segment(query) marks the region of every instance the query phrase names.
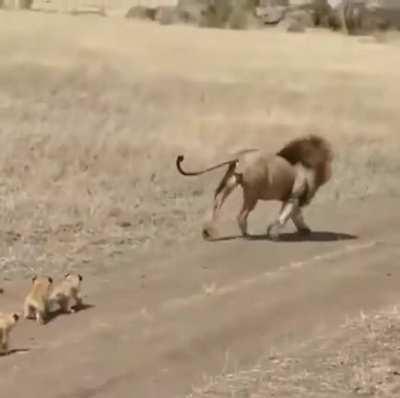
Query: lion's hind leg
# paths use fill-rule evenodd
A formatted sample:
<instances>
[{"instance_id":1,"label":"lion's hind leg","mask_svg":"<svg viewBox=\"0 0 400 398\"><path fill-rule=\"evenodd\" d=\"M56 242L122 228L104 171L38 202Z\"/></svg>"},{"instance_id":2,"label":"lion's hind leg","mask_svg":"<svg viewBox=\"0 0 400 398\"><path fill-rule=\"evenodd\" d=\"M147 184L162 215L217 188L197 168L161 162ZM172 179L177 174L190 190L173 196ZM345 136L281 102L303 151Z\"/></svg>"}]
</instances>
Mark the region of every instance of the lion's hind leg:
<instances>
[{"instance_id":1,"label":"lion's hind leg","mask_svg":"<svg viewBox=\"0 0 400 398\"><path fill-rule=\"evenodd\" d=\"M216 235L216 230L215 226L219 218L220 212L223 205L226 199L238 185L238 176L233 172L233 168L231 166L224 176L215 192L211 220L207 222L204 226L202 231L202 235L204 239L213 239Z\"/></svg>"},{"instance_id":2,"label":"lion's hind leg","mask_svg":"<svg viewBox=\"0 0 400 398\"><path fill-rule=\"evenodd\" d=\"M255 207L257 203L257 199L244 189L243 196L243 202L241 210L237 218L237 221L243 237L247 237L248 235L247 224L248 217L250 213Z\"/></svg>"}]
</instances>

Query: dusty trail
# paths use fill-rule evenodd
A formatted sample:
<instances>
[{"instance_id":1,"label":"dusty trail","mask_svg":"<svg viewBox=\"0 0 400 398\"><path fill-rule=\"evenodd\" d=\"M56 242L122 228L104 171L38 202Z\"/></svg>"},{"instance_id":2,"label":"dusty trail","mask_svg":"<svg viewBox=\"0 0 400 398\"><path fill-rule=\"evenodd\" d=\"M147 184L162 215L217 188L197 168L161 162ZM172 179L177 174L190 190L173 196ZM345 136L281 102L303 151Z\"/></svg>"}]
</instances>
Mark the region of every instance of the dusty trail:
<instances>
[{"instance_id":1,"label":"dusty trail","mask_svg":"<svg viewBox=\"0 0 400 398\"><path fill-rule=\"evenodd\" d=\"M132 269L124 267L122 271L103 275L86 282L87 302L94 306L71 316L59 316L43 328L25 320L15 331L12 343L15 348L30 348L28 352L3 357L0 361L0 396L25 397L27 393L44 398L137 397L179 397L190 391L191 385L200 383L204 374L216 374L224 367L227 351L236 365L244 365L253 361L263 352L273 346L284 350L299 341L323 333L359 312L398 302L400 277L398 262L400 251L400 217L397 200L377 198L366 201L339 205L310 208L308 219L313 227L355 235L356 239L328 232L316 234L308 241L271 242L261 239L247 241L235 239L211 243L200 242L181 258L175 258L173 253L166 254L165 259L151 259L136 265L132 257ZM2 309L18 307L29 282L5 285L6 293L0 298ZM386 209L382 215L379 208Z\"/></svg>"}]
</instances>

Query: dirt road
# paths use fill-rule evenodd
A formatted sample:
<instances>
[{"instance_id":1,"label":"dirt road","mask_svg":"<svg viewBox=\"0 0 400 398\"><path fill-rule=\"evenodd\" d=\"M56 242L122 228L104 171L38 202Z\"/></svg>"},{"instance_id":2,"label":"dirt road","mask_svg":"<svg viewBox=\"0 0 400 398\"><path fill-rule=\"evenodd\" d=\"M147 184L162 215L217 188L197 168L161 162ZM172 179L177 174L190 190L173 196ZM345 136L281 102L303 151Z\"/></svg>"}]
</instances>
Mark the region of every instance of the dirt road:
<instances>
[{"instance_id":1,"label":"dirt road","mask_svg":"<svg viewBox=\"0 0 400 398\"><path fill-rule=\"evenodd\" d=\"M228 363L241 366L256 360L261 353L271 348L288 349L298 341L329 331L350 316L385 305L398 302L400 281L398 262L400 251L400 214L397 200L377 198L310 208L307 215L310 223L316 232L307 240L297 241L287 234L282 242L271 242L260 237L252 240L230 239L212 243L202 242L188 248L185 256L176 259L172 250L163 256L136 263L134 257L125 259L132 266L85 281L86 302L92 306L76 314L56 317L43 328L30 321L22 321L13 335L12 346L17 349L28 349L0 359L0 396L17 398L29 395L44 398L104 398L108 397L163 398L182 396L189 392L192 385L201 384L203 375L217 374L223 368L229 352ZM30 283L5 284L5 293L0 299L2 309L20 308L23 296ZM253 228L261 231L266 225L253 219ZM224 231L228 233L232 226L228 225Z\"/></svg>"}]
</instances>

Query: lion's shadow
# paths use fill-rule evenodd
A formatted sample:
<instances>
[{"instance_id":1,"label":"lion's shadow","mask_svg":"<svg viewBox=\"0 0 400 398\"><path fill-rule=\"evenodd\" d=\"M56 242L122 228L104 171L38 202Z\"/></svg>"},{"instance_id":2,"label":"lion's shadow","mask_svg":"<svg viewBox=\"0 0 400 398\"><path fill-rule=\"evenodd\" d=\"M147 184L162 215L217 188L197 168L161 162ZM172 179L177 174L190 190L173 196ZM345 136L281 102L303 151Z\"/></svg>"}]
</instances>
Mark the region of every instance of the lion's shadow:
<instances>
[{"instance_id":1,"label":"lion's shadow","mask_svg":"<svg viewBox=\"0 0 400 398\"><path fill-rule=\"evenodd\" d=\"M31 350L28 348L18 348L14 349L11 349L6 352L0 354L0 357L4 357L14 355L14 354L25 353L29 352Z\"/></svg>"},{"instance_id":2,"label":"lion's shadow","mask_svg":"<svg viewBox=\"0 0 400 398\"><path fill-rule=\"evenodd\" d=\"M296 232L292 233L281 233L278 240L274 240L270 238L267 234L255 234L244 237L241 235L234 235L211 239L209 239L213 242L224 241L240 239L252 241L271 241L279 243L280 242L326 242L341 241L358 239L358 236L350 234L345 233L341 233L329 231L313 231L308 234L300 234Z\"/></svg>"}]
</instances>

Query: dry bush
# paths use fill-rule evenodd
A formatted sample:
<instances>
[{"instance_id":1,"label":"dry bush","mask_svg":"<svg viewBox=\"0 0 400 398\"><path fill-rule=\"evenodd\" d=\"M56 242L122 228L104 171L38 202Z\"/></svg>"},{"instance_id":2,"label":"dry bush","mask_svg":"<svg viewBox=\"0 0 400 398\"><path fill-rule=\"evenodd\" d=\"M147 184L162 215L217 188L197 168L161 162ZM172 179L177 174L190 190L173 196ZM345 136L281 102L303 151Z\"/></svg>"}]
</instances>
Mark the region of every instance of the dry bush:
<instances>
[{"instance_id":1,"label":"dry bush","mask_svg":"<svg viewBox=\"0 0 400 398\"><path fill-rule=\"evenodd\" d=\"M279 23L279 26L284 28L287 32L298 33L305 33L306 29L313 26L313 21L312 17L310 13L304 10L295 10L286 13L284 20Z\"/></svg>"},{"instance_id":2,"label":"dry bush","mask_svg":"<svg viewBox=\"0 0 400 398\"><path fill-rule=\"evenodd\" d=\"M312 27L314 24L313 19L311 13L305 10L294 10L287 13L286 16L291 19L296 21L300 24L306 28Z\"/></svg>"},{"instance_id":3,"label":"dry bush","mask_svg":"<svg viewBox=\"0 0 400 398\"><path fill-rule=\"evenodd\" d=\"M21 8L24 9L30 9L32 7L34 0L22 0L22 1L20 0L20 4L19 2Z\"/></svg>"},{"instance_id":4,"label":"dry bush","mask_svg":"<svg viewBox=\"0 0 400 398\"><path fill-rule=\"evenodd\" d=\"M251 25L254 26L256 20L254 15L255 7L258 1L252 0L220 0L216 1L210 0L203 0L199 1L193 0L180 0L178 3L178 9L184 20L189 21L201 27L218 28L245 29Z\"/></svg>"},{"instance_id":5,"label":"dry bush","mask_svg":"<svg viewBox=\"0 0 400 398\"><path fill-rule=\"evenodd\" d=\"M182 21L186 23L197 25L201 25L203 20L203 16L207 13L209 8L213 3L208 0L179 0L177 6L177 11Z\"/></svg>"},{"instance_id":6,"label":"dry bush","mask_svg":"<svg viewBox=\"0 0 400 398\"><path fill-rule=\"evenodd\" d=\"M169 25L180 22L179 14L177 8L174 6L161 6L157 8L157 12L155 16L155 20L159 22L162 25Z\"/></svg>"},{"instance_id":7,"label":"dry bush","mask_svg":"<svg viewBox=\"0 0 400 398\"><path fill-rule=\"evenodd\" d=\"M313 12L313 20L315 26L319 26L328 27L329 25L329 18L332 12L332 8L327 0L313 0L312 4L311 5L311 9Z\"/></svg>"},{"instance_id":8,"label":"dry bush","mask_svg":"<svg viewBox=\"0 0 400 398\"><path fill-rule=\"evenodd\" d=\"M373 34L377 32L387 31L391 29L398 29L400 26L400 11L397 9L385 8L384 4L374 9L368 7L363 3L348 2L344 10L344 15L347 31L353 35L362 35ZM329 25L333 30L343 29L341 13L342 7L337 7L329 14Z\"/></svg>"},{"instance_id":9,"label":"dry bush","mask_svg":"<svg viewBox=\"0 0 400 398\"><path fill-rule=\"evenodd\" d=\"M247 29L248 25L248 13L244 10L240 9L237 9L233 10L229 17L228 24L229 28L231 29L242 30Z\"/></svg>"},{"instance_id":10,"label":"dry bush","mask_svg":"<svg viewBox=\"0 0 400 398\"><path fill-rule=\"evenodd\" d=\"M254 15L252 11L245 8L235 8L231 13L228 20L227 25L230 29L240 30L244 30L250 28L254 28L260 26L259 22Z\"/></svg>"},{"instance_id":11,"label":"dry bush","mask_svg":"<svg viewBox=\"0 0 400 398\"><path fill-rule=\"evenodd\" d=\"M300 21L295 19L289 18L285 21L285 23L287 32L294 33L304 33L306 30L306 26Z\"/></svg>"}]
</instances>

